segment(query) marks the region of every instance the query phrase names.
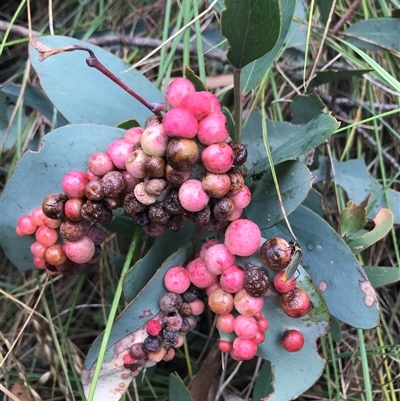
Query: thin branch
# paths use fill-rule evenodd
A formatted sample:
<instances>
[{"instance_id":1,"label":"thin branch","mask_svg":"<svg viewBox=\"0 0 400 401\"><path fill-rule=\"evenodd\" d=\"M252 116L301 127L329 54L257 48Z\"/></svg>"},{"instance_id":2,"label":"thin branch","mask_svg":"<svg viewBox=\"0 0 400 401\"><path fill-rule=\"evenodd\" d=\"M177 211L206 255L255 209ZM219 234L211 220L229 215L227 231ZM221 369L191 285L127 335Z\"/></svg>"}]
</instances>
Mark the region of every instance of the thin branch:
<instances>
[{"instance_id":1,"label":"thin branch","mask_svg":"<svg viewBox=\"0 0 400 401\"><path fill-rule=\"evenodd\" d=\"M362 0L355 0L332 29L330 32L330 33L334 35L337 34L342 27L353 13L356 9L361 1Z\"/></svg>"}]
</instances>

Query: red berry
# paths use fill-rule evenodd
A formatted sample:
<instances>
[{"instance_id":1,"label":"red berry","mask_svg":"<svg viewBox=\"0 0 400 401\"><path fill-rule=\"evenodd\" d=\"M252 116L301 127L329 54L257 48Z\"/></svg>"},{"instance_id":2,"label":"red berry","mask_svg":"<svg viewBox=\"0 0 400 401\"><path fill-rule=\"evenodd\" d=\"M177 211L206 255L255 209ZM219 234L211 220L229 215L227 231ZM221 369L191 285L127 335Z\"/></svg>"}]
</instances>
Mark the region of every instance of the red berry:
<instances>
[{"instance_id":1,"label":"red berry","mask_svg":"<svg viewBox=\"0 0 400 401\"><path fill-rule=\"evenodd\" d=\"M232 149L228 144L224 143L215 143L206 147L201 154L201 158L205 168L210 172L215 173L225 173L232 167L233 159L234 155Z\"/></svg>"},{"instance_id":2,"label":"red berry","mask_svg":"<svg viewBox=\"0 0 400 401\"><path fill-rule=\"evenodd\" d=\"M258 330L257 320L253 317L240 315L235 318L234 325L234 330L237 336L240 337L248 339L252 339L255 335Z\"/></svg>"},{"instance_id":3,"label":"red berry","mask_svg":"<svg viewBox=\"0 0 400 401\"><path fill-rule=\"evenodd\" d=\"M232 293L236 293L243 289L244 283L245 272L240 268L236 265L232 265L221 274L220 281L221 287L226 291Z\"/></svg>"},{"instance_id":4,"label":"red berry","mask_svg":"<svg viewBox=\"0 0 400 401\"><path fill-rule=\"evenodd\" d=\"M58 236L57 231L44 225L45 226L40 226L37 230L35 235L37 242L38 242L45 246L50 246L55 244L57 240Z\"/></svg>"},{"instance_id":5,"label":"red berry","mask_svg":"<svg viewBox=\"0 0 400 401\"><path fill-rule=\"evenodd\" d=\"M189 305L193 316L198 316L202 314L204 310L205 306L203 301L199 299L197 299L189 303Z\"/></svg>"},{"instance_id":6,"label":"red berry","mask_svg":"<svg viewBox=\"0 0 400 401\"><path fill-rule=\"evenodd\" d=\"M243 209L247 207L250 203L251 199L251 193L249 189L246 185L244 185L240 192L232 196L228 196L228 197L233 203L235 207L235 209Z\"/></svg>"},{"instance_id":7,"label":"red berry","mask_svg":"<svg viewBox=\"0 0 400 401\"><path fill-rule=\"evenodd\" d=\"M45 254L45 258L46 262L54 266L58 266L63 264L67 261L67 257L63 249L62 245L56 244L54 244L46 249Z\"/></svg>"},{"instance_id":8,"label":"red berry","mask_svg":"<svg viewBox=\"0 0 400 401\"><path fill-rule=\"evenodd\" d=\"M64 245L64 250L69 259L74 262L80 264L90 261L93 257L95 249L95 246L93 242L90 238L86 236L82 236L79 240L72 242L67 241Z\"/></svg>"},{"instance_id":9,"label":"red berry","mask_svg":"<svg viewBox=\"0 0 400 401\"><path fill-rule=\"evenodd\" d=\"M199 93L202 93L207 96L208 100L209 98L211 108L210 111L213 112L219 112L221 111L221 107L220 103L218 99L213 93L206 91L202 91Z\"/></svg>"},{"instance_id":10,"label":"red berry","mask_svg":"<svg viewBox=\"0 0 400 401\"><path fill-rule=\"evenodd\" d=\"M203 189L200 181L195 179L189 179L183 183L179 189L178 197L182 207L188 211L192 212L196 212L200 211L206 207L209 201L209 197Z\"/></svg>"},{"instance_id":11,"label":"red berry","mask_svg":"<svg viewBox=\"0 0 400 401\"><path fill-rule=\"evenodd\" d=\"M235 294L234 299L234 306L237 311L241 314L247 316L254 316L263 309L264 302L264 298L254 297L250 296L244 289Z\"/></svg>"},{"instance_id":12,"label":"red berry","mask_svg":"<svg viewBox=\"0 0 400 401\"><path fill-rule=\"evenodd\" d=\"M260 249L260 257L263 263L268 267L275 270L281 270L287 267L291 259L292 255L292 249L288 241L284 239L276 237L272 237L274 238L267 239L262 245Z\"/></svg>"},{"instance_id":13,"label":"red berry","mask_svg":"<svg viewBox=\"0 0 400 401\"><path fill-rule=\"evenodd\" d=\"M31 215L33 219L33 222L38 226L44 225L47 218L44 214L41 206L37 206L33 211Z\"/></svg>"},{"instance_id":14,"label":"red berry","mask_svg":"<svg viewBox=\"0 0 400 401\"><path fill-rule=\"evenodd\" d=\"M226 333L230 333L234 331L234 327L235 317L230 313L226 313L228 314L223 314L218 316L216 324L219 330Z\"/></svg>"},{"instance_id":15,"label":"red berry","mask_svg":"<svg viewBox=\"0 0 400 401\"><path fill-rule=\"evenodd\" d=\"M279 272L274 278L274 286L276 290L277 291L281 293L287 293L293 290L296 286L296 281L295 277L290 278L292 279L287 280L285 274L285 272Z\"/></svg>"},{"instance_id":16,"label":"red berry","mask_svg":"<svg viewBox=\"0 0 400 401\"><path fill-rule=\"evenodd\" d=\"M217 276L210 273L205 266L205 262L203 258L196 258L188 263L186 268L189 274L190 280L195 286L201 289L204 289L217 282Z\"/></svg>"},{"instance_id":17,"label":"red berry","mask_svg":"<svg viewBox=\"0 0 400 401\"><path fill-rule=\"evenodd\" d=\"M89 157L88 162L88 166L90 171L96 176L101 177L107 173L113 170L114 170L114 165L111 159L106 153L102 152L96 152Z\"/></svg>"},{"instance_id":18,"label":"red berry","mask_svg":"<svg viewBox=\"0 0 400 401\"><path fill-rule=\"evenodd\" d=\"M237 337L233 342L233 348L230 354L233 359L238 361L249 360L253 358L256 354L257 350L257 346L254 341L250 340L251 339L246 339L239 337Z\"/></svg>"},{"instance_id":19,"label":"red berry","mask_svg":"<svg viewBox=\"0 0 400 401\"><path fill-rule=\"evenodd\" d=\"M167 148L169 137L166 135L163 124L159 124L157 125L152 125L145 129L142 134L140 143L143 150L147 155L152 156L165 156Z\"/></svg>"},{"instance_id":20,"label":"red berry","mask_svg":"<svg viewBox=\"0 0 400 401\"><path fill-rule=\"evenodd\" d=\"M302 333L296 330L288 330L286 331L285 331L282 337L282 346L289 352L296 352L301 350L304 344L304 337Z\"/></svg>"},{"instance_id":21,"label":"red berry","mask_svg":"<svg viewBox=\"0 0 400 401\"><path fill-rule=\"evenodd\" d=\"M42 270L46 268L46 263L44 259L39 258L35 256L33 258L33 262L34 266L38 268L38 269L42 269Z\"/></svg>"},{"instance_id":22,"label":"red berry","mask_svg":"<svg viewBox=\"0 0 400 401\"><path fill-rule=\"evenodd\" d=\"M115 166L119 169L125 169L125 165L128 158L132 151L134 144L123 139L119 139L110 143L107 148L107 153L110 158Z\"/></svg>"},{"instance_id":23,"label":"red berry","mask_svg":"<svg viewBox=\"0 0 400 401\"><path fill-rule=\"evenodd\" d=\"M146 323L146 330L149 335L154 336L158 336L160 333L162 329L162 325L161 324L158 320L154 319L152 319Z\"/></svg>"},{"instance_id":24,"label":"red berry","mask_svg":"<svg viewBox=\"0 0 400 401\"><path fill-rule=\"evenodd\" d=\"M36 257L44 260L44 258L45 252L48 247L38 242L34 242L30 247L30 249L33 255L36 256Z\"/></svg>"},{"instance_id":25,"label":"red berry","mask_svg":"<svg viewBox=\"0 0 400 401\"><path fill-rule=\"evenodd\" d=\"M219 239L215 238L210 238L212 239L209 239L203 243L200 249L199 256L203 258L205 257L205 254L208 249L214 245L219 244L221 244L221 242Z\"/></svg>"},{"instance_id":26,"label":"red berry","mask_svg":"<svg viewBox=\"0 0 400 401\"><path fill-rule=\"evenodd\" d=\"M207 270L211 273L216 275L220 275L234 263L235 257L228 249L224 244L220 243L210 247L205 253L204 257Z\"/></svg>"},{"instance_id":27,"label":"red berry","mask_svg":"<svg viewBox=\"0 0 400 401\"><path fill-rule=\"evenodd\" d=\"M221 351L222 352L230 352L232 349L232 342L225 340L220 340L219 343L219 348Z\"/></svg>"},{"instance_id":28,"label":"red berry","mask_svg":"<svg viewBox=\"0 0 400 401\"><path fill-rule=\"evenodd\" d=\"M123 139L135 145L140 143L142 132L143 134L144 129L141 127L135 127L128 129L125 133Z\"/></svg>"},{"instance_id":29,"label":"red berry","mask_svg":"<svg viewBox=\"0 0 400 401\"><path fill-rule=\"evenodd\" d=\"M291 291L280 296L280 304L282 309L284 313L293 318L298 318L304 316L312 310L313 306L310 299L308 295L305 291L300 288L296 287Z\"/></svg>"}]
</instances>

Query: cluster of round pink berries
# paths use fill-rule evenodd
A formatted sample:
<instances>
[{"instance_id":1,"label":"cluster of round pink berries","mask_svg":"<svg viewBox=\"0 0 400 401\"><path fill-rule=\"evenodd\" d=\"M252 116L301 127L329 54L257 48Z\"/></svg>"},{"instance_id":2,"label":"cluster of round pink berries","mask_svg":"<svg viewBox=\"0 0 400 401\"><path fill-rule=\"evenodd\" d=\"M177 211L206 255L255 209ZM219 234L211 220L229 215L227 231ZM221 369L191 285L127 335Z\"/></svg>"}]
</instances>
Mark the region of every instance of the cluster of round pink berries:
<instances>
[{"instance_id":1,"label":"cluster of round pink berries","mask_svg":"<svg viewBox=\"0 0 400 401\"><path fill-rule=\"evenodd\" d=\"M104 230L93 225L90 225L81 221L71 223L68 219L64 220L60 218L50 218L44 214L42 207L38 206L33 211L31 215L22 215L18 221L16 229L17 234L21 236L30 235L35 235L36 241L31 245L30 249L33 255L33 264L40 269L46 269L49 274L85 274L101 259L101 245L106 238L106 234ZM59 240L59 234L67 240L62 243Z\"/></svg>"},{"instance_id":2,"label":"cluster of round pink berries","mask_svg":"<svg viewBox=\"0 0 400 401\"><path fill-rule=\"evenodd\" d=\"M81 265L91 262L99 253L99 244L88 235L89 229L95 224L107 224L113 220L113 210L122 207L131 217L134 224L140 225L149 236L156 237L162 235L168 228L176 232L182 227L184 220L190 220L208 231L224 231L231 221L237 220L251 200L250 189L245 185L241 168L247 157L247 151L244 145L231 140L226 125L226 118L216 97L208 91L196 92L193 84L185 78L178 78L169 85L166 92L166 99L170 107L163 117L153 116L148 119L144 128L136 127L127 130L122 138L110 143L106 152L96 152L89 157L87 171L71 171L65 174L62 180L63 193L50 194L43 200L42 207L44 215L56 221L52 225L58 224L60 235L67 243L56 245L62 248L68 260ZM42 269L46 260L43 253L35 249L35 265ZM57 265L50 263L49 271L71 271L71 268L64 268L61 255ZM18 227L17 233L25 235Z\"/></svg>"}]
</instances>

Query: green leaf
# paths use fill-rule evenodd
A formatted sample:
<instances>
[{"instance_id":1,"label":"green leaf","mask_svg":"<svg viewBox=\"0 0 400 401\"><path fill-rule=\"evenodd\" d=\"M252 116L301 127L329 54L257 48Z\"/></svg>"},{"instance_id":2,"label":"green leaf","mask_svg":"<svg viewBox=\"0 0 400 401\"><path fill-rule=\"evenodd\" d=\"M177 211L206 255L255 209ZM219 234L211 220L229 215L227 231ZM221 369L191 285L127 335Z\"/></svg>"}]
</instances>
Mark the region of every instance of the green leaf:
<instances>
[{"instance_id":1,"label":"green leaf","mask_svg":"<svg viewBox=\"0 0 400 401\"><path fill-rule=\"evenodd\" d=\"M264 302L263 313L271 323L266 334L265 342L259 344L257 355L271 362L274 392L269 396L268 401L289 400L299 396L315 383L322 373L326 362L318 353L316 341L330 330L330 317L324 300L317 288L303 268L299 265L298 270L297 286L305 290L308 294L314 307L308 314L300 318L291 318L284 313L280 306L280 298L277 292L269 290ZM280 344L283 333L288 328L299 330L304 335L305 343L303 347L299 352L291 353L286 351ZM248 258L250 262L256 265L262 265L258 252ZM271 281L277 272L268 268ZM286 384L290 377L290 387Z\"/></svg>"},{"instance_id":2,"label":"green leaf","mask_svg":"<svg viewBox=\"0 0 400 401\"><path fill-rule=\"evenodd\" d=\"M226 8L222 10L221 17L221 29L222 35L228 39L229 45L229 49L227 55L229 61L235 68L240 69L246 65L264 55L275 46L279 37L281 26L281 20L280 5L278 0L270 0L267 2L260 0L225 0L225 4Z\"/></svg>"},{"instance_id":3,"label":"green leaf","mask_svg":"<svg viewBox=\"0 0 400 401\"><path fill-rule=\"evenodd\" d=\"M346 41L361 49L378 51L387 50L400 52L400 46L399 36L400 28L400 19L396 18L376 18L362 21L355 23L344 31Z\"/></svg>"},{"instance_id":4,"label":"green leaf","mask_svg":"<svg viewBox=\"0 0 400 401\"><path fill-rule=\"evenodd\" d=\"M342 340L342 336L341 327L339 322L335 317L331 316L331 327L332 329L330 334L332 338L332 340L336 342L340 342Z\"/></svg>"},{"instance_id":5,"label":"green leaf","mask_svg":"<svg viewBox=\"0 0 400 401\"><path fill-rule=\"evenodd\" d=\"M152 278L137 296L133 299L116 320L113 326L108 342L103 364L100 373L99 381L93 401L118 401L133 378L129 370L123 367L123 356L128 352L131 345L138 342L143 342L144 338L148 336L144 326L147 321L156 317L159 312L159 300L165 292L165 288L163 284L163 278L167 270L172 267L178 265L183 265L188 258L194 244L188 243L170 256L160 267ZM86 394L88 393L103 335L102 333L97 338L92 345L86 358L81 378L82 383Z\"/></svg>"},{"instance_id":6,"label":"green leaf","mask_svg":"<svg viewBox=\"0 0 400 401\"><path fill-rule=\"evenodd\" d=\"M192 401L192 398L187 388L181 378L175 373L176 374L171 373L169 376L169 400L180 401Z\"/></svg>"},{"instance_id":7,"label":"green leaf","mask_svg":"<svg viewBox=\"0 0 400 401\"><path fill-rule=\"evenodd\" d=\"M322 113L305 125L295 125L285 122L279 122L267 121L267 128L269 144L271 148L272 156L275 165L284 161L296 158L312 150L333 134L339 125L337 121L327 113ZM261 126L261 117L259 112L255 111L251 115L248 122L244 128L242 142L248 147L248 158L246 164L249 168L248 175L258 174L267 170L269 166L263 142Z\"/></svg>"},{"instance_id":8,"label":"green leaf","mask_svg":"<svg viewBox=\"0 0 400 401\"><path fill-rule=\"evenodd\" d=\"M334 161L334 168L335 174L334 179L336 183L346 191L348 198L358 203L362 201L367 194L372 192L372 196L369 209L368 218L371 219L383 208L389 207L393 214L394 218L394 224L400 224L400 193L390 189L383 187L371 177L366 166L363 157L343 162ZM386 196L389 202L389 206L386 202Z\"/></svg>"},{"instance_id":9,"label":"green leaf","mask_svg":"<svg viewBox=\"0 0 400 401\"><path fill-rule=\"evenodd\" d=\"M207 90L207 89L204 84L201 80L200 77L196 75L194 71L189 67L185 65L184 68L184 75L188 80L192 82L195 87L195 90L198 91L203 91Z\"/></svg>"},{"instance_id":10,"label":"green leaf","mask_svg":"<svg viewBox=\"0 0 400 401\"><path fill-rule=\"evenodd\" d=\"M328 83L336 82L340 80L347 79L354 77L359 77L364 74L373 71L370 69L359 69L357 70L350 70L340 71L328 70L317 72L315 78L313 78L310 84L310 87L313 87Z\"/></svg>"},{"instance_id":11,"label":"green leaf","mask_svg":"<svg viewBox=\"0 0 400 401\"><path fill-rule=\"evenodd\" d=\"M324 107L323 103L317 94L314 93L310 95L296 95L290 105L290 108L293 114L292 119L292 124L306 124L314 118L321 114Z\"/></svg>"},{"instance_id":12,"label":"green leaf","mask_svg":"<svg viewBox=\"0 0 400 401\"><path fill-rule=\"evenodd\" d=\"M161 264L171 253L175 251L192 237L197 229L195 225L191 223L186 223L182 229L177 232L168 231L161 236L157 238L146 255L135 264L127 273L124 282L124 296L127 302L130 302L143 288L155 273L155 272Z\"/></svg>"},{"instance_id":13,"label":"green leaf","mask_svg":"<svg viewBox=\"0 0 400 401\"><path fill-rule=\"evenodd\" d=\"M350 200L347 203L345 208L342 212L340 218L340 233L342 237L348 237L353 234L362 229L367 223L367 212L366 208L371 198L372 194L368 194L366 198L358 205L354 201Z\"/></svg>"},{"instance_id":14,"label":"green leaf","mask_svg":"<svg viewBox=\"0 0 400 401\"><path fill-rule=\"evenodd\" d=\"M313 177L306 166L296 161L287 161L276 166L275 169L282 199L285 210L287 215L291 214L304 200L311 188ZM275 225L284 218L279 203L275 187L270 169L264 175L262 179L256 182L256 187L252 195L252 199L250 204L245 210L246 217L256 222L262 228L268 228Z\"/></svg>"},{"instance_id":15,"label":"green leaf","mask_svg":"<svg viewBox=\"0 0 400 401\"><path fill-rule=\"evenodd\" d=\"M278 40L273 48L266 54L243 68L242 73L242 92L246 95L257 85L275 60L283 45L290 27L296 6L296 2L292 0L280 0L280 6L282 15L281 28Z\"/></svg>"},{"instance_id":16,"label":"green leaf","mask_svg":"<svg viewBox=\"0 0 400 401\"><path fill-rule=\"evenodd\" d=\"M24 106L28 106L36 110L44 116L51 123L55 112L53 104L49 100L38 87L31 85L27 85L24 90L23 99ZM20 94L21 86L13 83L10 83L5 85L1 88L1 92L5 94L14 102L16 102ZM67 124L67 121L61 114L57 113L56 118L56 123L55 127L60 127Z\"/></svg>"},{"instance_id":17,"label":"green leaf","mask_svg":"<svg viewBox=\"0 0 400 401\"><path fill-rule=\"evenodd\" d=\"M33 152L29 151L22 157L3 192L0 202L0 209L8 213L1 213L2 219L1 224L2 228L1 243L6 254L13 264L23 271L34 269L30 247L35 240L34 236L18 237L15 230L19 217L23 214L30 214L35 207L39 206L48 194L62 192L61 182L65 173L72 170L87 171L87 161L91 154L98 151L105 151L111 141L122 138L124 131L116 128L94 124L76 124L62 127L46 135L43 140L43 146L40 152Z\"/></svg>"},{"instance_id":18,"label":"green leaf","mask_svg":"<svg viewBox=\"0 0 400 401\"><path fill-rule=\"evenodd\" d=\"M140 125L136 119L129 119L124 121L123 121L117 124L116 127L119 128L126 130L127 130L134 127L139 127Z\"/></svg>"},{"instance_id":19,"label":"green leaf","mask_svg":"<svg viewBox=\"0 0 400 401\"><path fill-rule=\"evenodd\" d=\"M314 189L311 189L307 196L307 197L302 204L313 211L315 213L322 217L324 216L324 211L322 207L322 195Z\"/></svg>"},{"instance_id":20,"label":"green leaf","mask_svg":"<svg viewBox=\"0 0 400 401\"><path fill-rule=\"evenodd\" d=\"M98 71L87 66L85 60L88 54L83 51L77 51L59 54L40 62L38 52L31 44L29 48L30 60L39 77L41 86L51 101L70 123L93 123L114 126L122 121L134 118L144 127L145 120L153 114L144 106L109 79ZM119 58L99 47L72 38L60 36L48 36L37 38L39 42L53 48L58 48L70 45L79 45L88 47L94 52L98 60L126 84L149 102L165 102L164 98L151 82L136 70L125 71L130 67Z\"/></svg>"},{"instance_id":21,"label":"green leaf","mask_svg":"<svg viewBox=\"0 0 400 401\"><path fill-rule=\"evenodd\" d=\"M364 270L366 273L373 287L375 288L389 285L400 281L400 269L397 267L372 266L363 266Z\"/></svg>"},{"instance_id":22,"label":"green leaf","mask_svg":"<svg viewBox=\"0 0 400 401\"><path fill-rule=\"evenodd\" d=\"M271 363L265 359L255 382L252 398L255 400L259 400L263 397L265 397L273 392L273 384L272 386L273 377Z\"/></svg>"},{"instance_id":23,"label":"green leaf","mask_svg":"<svg viewBox=\"0 0 400 401\"><path fill-rule=\"evenodd\" d=\"M383 208L378 212L377 216L373 219L375 226L372 230L364 234L354 238L354 236L348 241L348 245L355 255L363 251L381 239L386 236L393 226L393 214L389 209Z\"/></svg>"},{"instance_id":24,"label":"green leaf","mask_svg":"<svg viewBox=\"0 0 400 401\"><path fill-rule=\"evenodd\" d=\"M327 304L330 313L341 321L358 328L369 329L378 326L378 311L376 295L366 275L349 248L340 237L325 220L304 206L300 207L288 217L303 252L302 264L320 290ZM268 238L276 235L280 232L286 235L290 235L285 225L282 223L267 230L262 231L264 237Z\"/></svg>"}]
</instances>

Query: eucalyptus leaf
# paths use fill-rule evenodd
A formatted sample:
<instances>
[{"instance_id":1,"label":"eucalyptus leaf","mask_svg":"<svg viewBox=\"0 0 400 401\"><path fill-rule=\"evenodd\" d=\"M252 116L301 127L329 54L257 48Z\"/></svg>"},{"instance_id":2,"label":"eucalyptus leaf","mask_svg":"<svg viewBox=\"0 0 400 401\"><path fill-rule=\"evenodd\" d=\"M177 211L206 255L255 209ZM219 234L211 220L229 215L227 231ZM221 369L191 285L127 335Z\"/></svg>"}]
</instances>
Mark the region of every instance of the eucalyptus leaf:
<instances>
[{"instance_id":1,"label":"eucalyptus leaf","mask_svg":"<svg viewBox=\"0 0 400 401\"><path fill-rule=\"evenodd\" d=\"M296 6L296 2L292 0L280 0L280 7L282 15L281 28L278 39L275 45L268 53L247 65L243 68L241 81L242 91L245 95L249 93L261 80L262 78L269 69L275 60L283 45L287 36L293 17Z\"/></svg>"},{"instance_id":2,"label":"eucalyptus leaf","mask_svg":"<svg viewBox=\"0 0 400 401\"><path fill-rule=\"evenodd\" d=\"M225 8L221 13L221 29L222 35L228 39L229 45L227 56L229 61L235 68L240 69L262 56L272 49L276 44L280 33L281 25L281 18L280 5L278 0L270 0L267 2L256 0L225 0Z\"/></svg>"},{"instance_id":3,"label":"eucalyptus leaf","mask_svg":"<svg viewBox=\"0 0 400 401\"><path fill-rule=\"evenodd\" d=\"M394 218L394 224L400 224L400 193L390 189L383 187L371 177L366 166L363 157L343 162L334 161L334 179L336 183L346 191L348 197L359 204L369 192L373 194L370 203L368 217L370 220L376 216L380 209L389 207L393 214ZM389 204L386 203L386 195L389 202Z\"/></svg>"},{"instance_id":4,"label":"eucalyptus leaf","mask_svg":"<svg viewBox=\"0 0 400 401\"><path fill-rule=\"evenodd\" d=\"M317 94L313 93L310 95L296 95L293 99L292 103L289 105L293 115L292 118L292 124L306 124L314 118L321 114L324 107L323 103Z\"/></svg>"},{"instance_id":5,"label":"eucalyptus leaf","mask_svg":"<svg viewBox=\"0 0 400 401\"><path fill-rule=\"evenodd\" d=\"M30 59L34 68L38 74L42 88L54 105L70 123L93 123L114 126L123 121L135 118L142 127L145 122L153 113L108 78L95 69L87 66L85 60L89 53L83 51L76 51L54 55L41 62L39 60L39 52L30 44L29 49ZM130 67L119 58L99 47L69 37L55 36L35 38L39 42L53 48L59 48L71 45L85 46L93 51L100 62L132 89L149 102L165 102L164 97L149 80L136 70L126 71Z\"/></svg>"},{"instance_id":6,"label":"eucalyptus leaf","mask_svg":"<svg viewBox=\"0 0 400 401\"><path fill-rule=\"evenodd\" d=\"M21 215L31 213L35 207L41 205L44 198L49 194L62 192L61 183L63 176L71 170L87 171L87 161L91 154L98 151L106 151L108 144L114 140L122 138L124 131L116 128L94 124L77 124L62 127L46 135L43 140L43 146L40 152L26 152L18 164L7 184L0 199L0 209L7 212L2 212L2 229L1 242L6 255L18 269L24 271L34 269L32 261L33 256L30 251L30 246L35 240L34 236L19 237L15 232L15 228Z\"/></svg>"},{"instance_id":7,"label":"eucalyptus leaf","mask_svg":"<svg viewBox=\"0 0 400 401\"><path fill-rule=\"evenodd\" d=\"M192 401L192 398L187 388L181 378L175 373L171 373L169 376L169 398L170 400L179 401Z\"/></svg>"},{"instance_id":8,"label":"eucalyptus leaf","mask_svg":"<svg viewBox=\"0 0 400 401\"><path fill-rule=\"evenodd\" d=\"M360 21L352 25L344 31L346 41L356 46L360 49L380 51L385 50L395 51L400 52L400 46L399 36L400 28L400 19L396 18L371 18L371 19Z\"/></svg>"},{"instance_id":9,"label":"eucalyptus leaf","mask_svg":"<svg viewBox=\"0 0 400 401\"><path fill-rule=\"evenodd\" d=\"M307 167L300 163L295 161L288 161L275 166L275 169L284 208L287 215L291 214L305 199L312 186L313 177ZM246 217L255 222L262 228L268 228L274 226L280 221L284 219L273 180L271 170L267 170L262 179L253 184L255 188L252 194L252 199L250 204L245 211Z\"/></svg>"},{"instance_id":10,"label":"eucalyptus leaf","mask_svg":"<svg viewBox=\"0 0 400 401\"><path fill-rule=\"evenodd\" d=\"M400 281L400 268L396 267L376 266L362 266L369 279L373 287L376 288L386 286Z\"/></svg>"},{"instance_id":11,"label":"eucalyptus leaf","mask_svg":"<svg viewBox=\"0 0 400 401\"><path fill-rule=\"evenodd\" d=\"M366 73L371 72L371 69L360 69L358 70L352 70L338 71L330 70L317 72L315 78L313 78L309 86L312 87L318 86L322 84L330 83L345 79L349 79L353 77L359 77Z\"/></svg>"},{"instance_id":12,"label":"eucalyptus leaf","mask_svg":"<svg viewBox=\"0 0 400 401\"><path fill-rule=\"evenodd\" d=\"M364 271L349 248L340 237L325 220L304 206L301 206L289 216L289 221L300 245L303 253L302 266L306 270L321 292L327 304L330 313L341 321L358 328L369 329L378 326L379 318L376 294ZM283 234L289 237L290 233L282 221L280 224L267 230L262 230L263 237L267 238Z\"/></svg>"}]
</instances>

